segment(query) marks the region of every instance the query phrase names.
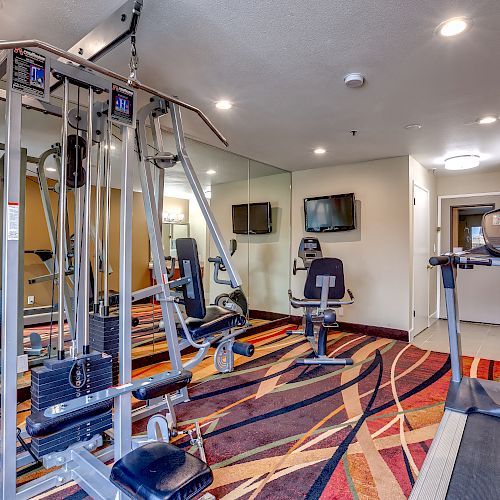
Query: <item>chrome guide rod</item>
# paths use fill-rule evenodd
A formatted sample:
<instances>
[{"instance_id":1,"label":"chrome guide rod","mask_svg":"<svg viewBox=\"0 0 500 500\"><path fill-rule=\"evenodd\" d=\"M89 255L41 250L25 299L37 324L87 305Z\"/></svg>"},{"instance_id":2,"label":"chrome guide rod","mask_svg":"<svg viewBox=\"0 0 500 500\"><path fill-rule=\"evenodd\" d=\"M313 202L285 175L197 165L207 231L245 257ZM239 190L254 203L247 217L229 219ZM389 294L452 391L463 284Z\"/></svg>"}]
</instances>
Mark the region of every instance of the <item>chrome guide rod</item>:
<instances>
[{"instance_id":1,"label":"chrome guide rod","mask_svg":"<svg viewBox=\"0 0 500 500\"><path fill-rule=\"evenodd\" d=\"M102 67L83 58L42 41L34 39L22 40L6 41L0 42L0 50L4 50L13 49L18 47L35 48L39 48L57 56L94 71L99 74L124 83L129 84L128 77L124 76ZM192 105L139 82L136 81L131 84L135 88L162 99L195 112L205 123L226 147L229 143L225 138L212 123L206 115L198 108Z\"/></svg>"},{"instance_id":2,"label":"chrome guide rod","mask_svg":"<svg viewBox=\"0 0 500 500\"><path fill-rule=\"evenodd\" d=\"M161 287L160 300L165 329L172 370L182 370L182 361L180 353L178 337L174 317L174 310L171 302L168 302L170 291L159 224L159 219L155 202L153 181L150 166L146 158L148 149L147 143L145 122L149 112L149 105L139 112L137 127L139 144L138 145L141 163L139 167L141 186L153 260L154 275L157 282ZM183 400L187 400L187 388L181 390Z\"/></svg>"},{"instance_id":3,"label":"chrome guide rod","mask_svg":"<svg viewBox=\"0 0 500 500\"><path fill-rule=\"evenodd\" d=\"M19 324L22 319L18 316L19 296L19 268L20 252L25 250L20 248L19 219L20 215L21 161L21 125L22 95L11 90L12 66L12 57L8 57L7 70L7 98L5 110L5 142L3 203L2 274L2 289L3 293L1 335L1 389L0 480L0 499L12 499L16 495L16 459L17 377L17 335Z\"/></svg>"},{"instance_id":4,"label":"chrome guide rod","mask_svg":"<svg viewBox=\"0 0 500 500\"><path fill-rule=\"evenodd\" d=\"M102 203L101 190L101 176L102 178L101 163L101 142L99 142L97 146L96 184L95 191L96 196L95 211L95 227L94 250L94 267L93 271L94 275L94 288L93 293L94 297L93 302L93 312L97 314L99 310L100 274L100 258L101 252L99 241L100 243L101 207Z\"/></svg>"},{"instance_id":5,"label":"chrome guide rod","mask_svg":"<svg viewBox=\"0 0 500 500\"><path fill-rule=\"evenodd\" d=\"M186 149L185 141L180 109L177 104L170 104L173 130L177 148L178 155L184 169L185 174L187 178L205 219L208 228L215 243L228 273L233 289L242 285L242 280L237 270L233 265L228 249L216 220L197 177L195 173Z\"/></svg>"},{"instance_id":6,"label":"chrome guide rod","mask_svg":"<svg viewBox=\"0 0 500 500\"><path fill-rule=\"evenodd\" d=\"M111 177L111 148L112 124L108 122L106 131L105 150L104 154L105 158L104 166L105 170L105 178L104 182L105 186L104 212L103 217L104 231L103 254L103 316L109 316L109 244L110 214Z\"/></svg>"},{"instance_id":7,"label":"chrome guide rod","mask_svg":"<svg viewBox=\"0 0 500 500\"><path fill-rule=\"evenodd\" d=\"M66 219L65 215L67 210L66 198L67 190L67 147L68 125L69 99L69 80L65 76L63 87L63 108L62 127L61 150L61 162L59 196L58 258L60 263L65 262L66 223ZM61 264L58 269L58 343L57 347L58 351L58 359L62 360L65 356L64 349L64 295L65 267Z\"/></svg>"},{"instance_id":8,"label":"chrome guide rod","mask_svg":"<svg viewBox=\"0 0 500 500\"><path fill-rule=\"evenodd\" d=\"M131 322L132 310L131 306L132 294L132 248L133 192L134 141L134 129L122 125L122 169L120 215L120 236L119 303L119 385L129 384L132 380L132 329ZM132 417L131 396L130 392L121 395L115 399L115 408L114 457L116 461L131 450L132 436Z\"/></svg>"},{"instance_id":9,"label":"chrome guide rod","mask_svg":"<svg viewBox=\"0 0 500 500\"><path fill-rule=\"evenodd\" d=\"M87 160L87 164L85 182L84 210L83 247L82 275L83 283L83 297L85 308L85 312L83 320L83 344L82 348L83 354L89 354L90 350L89 316L88 311L89 307L90 285L90 218L91 196L91 180L93 129L93 111L94 91L90 85L88 92L87 127L87 150L86 154Z\"/></svg>"}]
</instances>

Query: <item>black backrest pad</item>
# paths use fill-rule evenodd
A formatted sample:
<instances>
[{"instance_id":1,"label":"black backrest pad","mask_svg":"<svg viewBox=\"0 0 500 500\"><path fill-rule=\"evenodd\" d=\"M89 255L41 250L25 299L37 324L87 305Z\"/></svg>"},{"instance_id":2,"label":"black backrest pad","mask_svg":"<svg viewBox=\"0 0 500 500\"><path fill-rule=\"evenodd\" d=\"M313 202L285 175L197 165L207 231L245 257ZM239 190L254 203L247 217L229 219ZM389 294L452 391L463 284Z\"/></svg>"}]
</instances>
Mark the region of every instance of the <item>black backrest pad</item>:
<instances>
[{"instance_id":1,"label":"black backrest pad","mask_svg":"<svg viewBox=\"0 0 500 500\"><path fill-rule=\"evenodd\" d=\"M335 258L320 258L312 261L311 266L309 269L304 289L304 297L307 299L321 299L321 287L316 286L316 276L335 276L335 286L329 289L328 299L340 299L344 296L345 292L343 265L342 260Z\"/></svg>"},{"instance_id":2,"label":"black backrest pad","mask_svg":"<svg viewBox=\"0 0 500 500\"><path fill-rule=\"evenodd\" d=\"M192 238L176 238L177 257L180 269L181 277L186 277L191 273L191 283L182 287L183 298L185 304L186 314L190 317L202 319L206 314L202 276L198 255L196 240Z\"/></svg>"}]
</instances>

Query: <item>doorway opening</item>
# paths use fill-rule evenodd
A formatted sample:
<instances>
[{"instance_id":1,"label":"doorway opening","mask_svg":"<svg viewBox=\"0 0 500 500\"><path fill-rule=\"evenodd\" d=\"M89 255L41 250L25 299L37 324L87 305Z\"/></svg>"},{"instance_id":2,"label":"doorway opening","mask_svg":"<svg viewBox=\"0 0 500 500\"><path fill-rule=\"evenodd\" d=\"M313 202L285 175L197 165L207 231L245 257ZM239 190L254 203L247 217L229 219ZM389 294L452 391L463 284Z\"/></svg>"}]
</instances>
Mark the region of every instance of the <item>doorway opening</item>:
<instances>
[{"instance_id":1,"label":"doorway opening","mask_svg":"<svg viewBox=\"0 0 500 500\"><path fill-rule=\"evenodd\" d=\"M456 252L465 251L469 251L484 245L484 241L481 224L483 215L488 212L495 209L495 204L483 204L479 205L455 206L450 207L450 251Z\"/></svg>"}]
</instances>

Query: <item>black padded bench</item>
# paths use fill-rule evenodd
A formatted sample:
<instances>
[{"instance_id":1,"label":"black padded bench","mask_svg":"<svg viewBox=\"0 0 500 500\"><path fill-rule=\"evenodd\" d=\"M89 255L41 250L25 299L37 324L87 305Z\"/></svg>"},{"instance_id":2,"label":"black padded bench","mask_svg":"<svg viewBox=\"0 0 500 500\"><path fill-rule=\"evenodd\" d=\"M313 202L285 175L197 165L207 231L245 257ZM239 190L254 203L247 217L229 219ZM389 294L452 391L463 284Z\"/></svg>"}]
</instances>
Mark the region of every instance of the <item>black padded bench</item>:
<instances>
[{"instance_id":1,"label":"black padded bench","mask_svg":"<svg viewBox=\"0 0 500 500\"><path fill-rule=\"evenodd\" d=\"M246 325L246 318L238 313L218 306L212 305L207 307L205 304L201 269L199 262L196 240L189 238L178 238L176 241L177 255L181 276L184 278L190 278L191 282L187 285L182 286L183 300L188 317L185 322L193 340L197 340L238 327Z\"/></svg>"},{"instance_id":2,"label":"black padded bench","mask_svg":"<svg viewBox=\"0 0 500 500\"><path fill-rule=\"evenodd\" d=\"M128 453L113 465L110 476L110 480L118 489L132 498L144 500L170 499L175 500L187 500L192 498L210 485L213 481L213 473L207 464L201 460L169 443L161 442L155 442L146 444Z\"/></svg>"}]
</instances>

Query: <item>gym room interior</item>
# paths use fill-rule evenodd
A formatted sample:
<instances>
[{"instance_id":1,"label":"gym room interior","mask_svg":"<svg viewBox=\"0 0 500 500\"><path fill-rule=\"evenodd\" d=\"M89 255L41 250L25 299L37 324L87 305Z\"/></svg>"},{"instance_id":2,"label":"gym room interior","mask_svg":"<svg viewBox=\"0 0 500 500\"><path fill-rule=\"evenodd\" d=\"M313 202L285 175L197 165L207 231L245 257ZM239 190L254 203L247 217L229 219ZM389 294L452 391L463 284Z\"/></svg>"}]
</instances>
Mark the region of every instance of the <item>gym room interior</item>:
<instances>
[{"instance_id":1,"label":"gym room interior","mask_svg":"<svg viewBox=\"0 0 500 500\"><path fill-rule=\"evenodd\" d=\"M500 279L500 165L500 3L496 0L350 0L229 1L211 0L86 0L0 0L0 277L0 499L326 499L500 499Z\"/></svg>"}]
</instances>

